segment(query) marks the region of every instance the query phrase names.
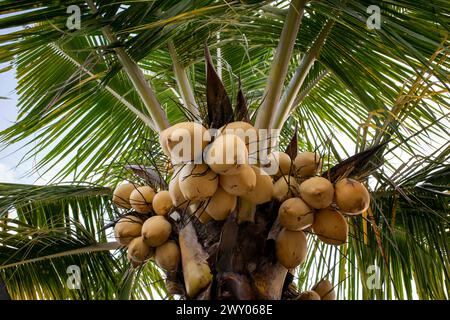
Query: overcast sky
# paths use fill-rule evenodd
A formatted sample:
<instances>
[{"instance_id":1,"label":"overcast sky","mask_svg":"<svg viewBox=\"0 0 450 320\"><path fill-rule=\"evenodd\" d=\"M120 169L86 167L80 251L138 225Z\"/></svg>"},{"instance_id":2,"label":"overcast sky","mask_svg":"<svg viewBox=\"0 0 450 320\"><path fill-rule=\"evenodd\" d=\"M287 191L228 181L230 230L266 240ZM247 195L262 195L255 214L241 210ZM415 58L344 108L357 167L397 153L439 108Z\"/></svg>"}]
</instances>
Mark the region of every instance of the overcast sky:
<instances>
[{"instance_id":1,"label":"overcast sky","mask_svg":"<svg viewBox=\"0 0 450 320\"><path fill-rule=\"evenodd\" d=\"M24 154L24 150L13 152L20 146L18 145L13 148L11 147L4 150L0 150L0 182L8 182L31 183L37 178L31 176L25 177L25 173L30 170L32 166L32 162L23 163L23 165L17 166ZM0 74L0 97L4 97L9 99L0 99L0 132L12 125L16 119L17 115L17 107L18 98L15 92L15 88L17 84L14 70L11 70ZM0 69L6 66L4 65L0 65Z\"/></svg>"},{"instance_id":2,"label":"overcast sky","mask_svg":"<svg viewBox=\"0 0 450 320\"><path fill-rule=\"evenodd\" d=\"M37 172L30 174L33 170L33 163L37 160L35 159L24 162L21 161L25 154L27 149L20 149L31 139L29 139L18 144L11 146L4 150L0 149L0 182L8 182L34 184L46 184L55 173L59 172L56 168L50 171L46 174L42 176ZM0 97L8 99L0 99L0 132L9 127L17 120L17 111L18 97L16 93L17 81L15 77L15 68L0 74ZM9 28L4 30L0 30L0 35L9 33L19 28ZM7 67L7 64L0 64L0 69Z\"/></svg>"},{"instance_id":3,"label":"overcast sky","mask_svg":"<svg viewBox=\"0 0 450 320\"><path fill-rule=\"evenodd\" d=\"M17 165L25 154L25 150L17 150L22 144L11 147L4 150L0 149L0 182L32 183L38 180L38 175L26 176L26 172L29 172L32 167L32 162L30 161L18 166ZM15 69L11 69L8 72L0 73L0 97L3 97L0 100L0 132L12 125L17 120L17 109L18 97L15 90L17 86L17 82L15 78ZM0 35L8 33L15 29L11 28L10 29L0 30ZM7 64L0 64L0 70L8 66Z\"/></svg>"},{"instance_id":4,"label":"overcast sky","mask_svg":"<svg viewBox=\"0 0 450 320\"><path fill-rule=\"evenodd\" d=\"M30 174L33 170L33 165L36 161L36 159L29 160L25 162L21 161L28 149L22 148L30 139L26 140L2 150L0 148L0 182L7 182L33 184L46 184L58 172L58 168L51 169L47 174L41 175L37 172ZM4 97L8 99L0 99L0 132L9 127L17 120L17 111L18 97L15 90L18 82L15 78L15 70L13 69L5 73L0 73L0 97ZM0 69L6 66L0 64Z\"/></svg>"}]
</instances>

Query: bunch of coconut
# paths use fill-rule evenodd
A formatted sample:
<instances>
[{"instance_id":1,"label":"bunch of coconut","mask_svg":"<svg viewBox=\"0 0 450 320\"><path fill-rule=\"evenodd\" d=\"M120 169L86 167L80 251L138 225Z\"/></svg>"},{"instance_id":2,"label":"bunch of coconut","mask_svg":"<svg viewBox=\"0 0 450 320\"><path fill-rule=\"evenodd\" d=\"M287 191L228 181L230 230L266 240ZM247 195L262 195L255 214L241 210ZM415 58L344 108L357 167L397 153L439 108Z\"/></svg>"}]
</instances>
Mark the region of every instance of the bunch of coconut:
<instances>
[{"instance_id":1,"label":"bunch of coconut","mask_svg":"<svg viewBox=\"0 0 450 320\"><path fill-rule=\"evenodd\" d=\"M330 281L326 279L323 279L320 281L315 285L314 285L312 289L303 292L298 296L298 300L336 300L336 293L333 286Z\"/></svg>"},{"instance_id":2,"label":"bunch of coconut","mask_svg":"<svg viewBox=\"0 0 450 320\"><path fill-rule=\"evenodd\" d=\"M174 166L174 172L169 185L169 193L175 207L186 210L195 215L203 223L213 220L219 221L224 220L236 209L239 199L251 202L256 205L271 201L273 194L273 182L271 176L267 175L260 167L251 165L249 160L257 146L257 130L249 123L239 121L230 123L219 129L215 135L211 136L208 130L199 123L191 122L183 122L175 125L165 130L160 133L160 142L163 150Z\"/></svg>"},{"instance_id":3,"label":"bunch of coconut","mask_svg":"<svg viewBox=\"0 0 450 320\"><path fill-rule=\"evenodd\" d=\"M130 261L135 267L143 264L153 258L160 267L168 271L172 271L177 269L180 261L180 250L178 244L170 238L172 231L172 226L167 217L173 206L169 191L163 190L156 193L151 186L136 186L130 183L125 183L117 186L113 194L113 201L117 207L124 209L134 209L133 213L122 216L116 223L114 229L114 234L117 241L122 245L127 247L127 256Z\"/></svg>"},{"instance_id":4,"label":"bunch of coconut","mask_svg":"<svg viewBox=\"0 0 450 320\"><path fill-rule=\"evenodd\" d=\"M305 260L306 254L306 238L303 230L312 230L322 242L332 245L340 245L346 243L348 236L348 225L344 215L358 215L368 208L370 201L370 196L366 188L361 182L348 178L341 179L334 184L326 178L318 175L322 166L322 159L317 153L305 152L298 154L293 161L286 153L279 152L275 155L269 155L270 162L277 158L278 170L274 177L278 177L274 185L274 198L281 203L278 214L279 222L283 228L276 239L276 254L279 262L287 268L295 268Z\"/></svg>"}]
</instances>

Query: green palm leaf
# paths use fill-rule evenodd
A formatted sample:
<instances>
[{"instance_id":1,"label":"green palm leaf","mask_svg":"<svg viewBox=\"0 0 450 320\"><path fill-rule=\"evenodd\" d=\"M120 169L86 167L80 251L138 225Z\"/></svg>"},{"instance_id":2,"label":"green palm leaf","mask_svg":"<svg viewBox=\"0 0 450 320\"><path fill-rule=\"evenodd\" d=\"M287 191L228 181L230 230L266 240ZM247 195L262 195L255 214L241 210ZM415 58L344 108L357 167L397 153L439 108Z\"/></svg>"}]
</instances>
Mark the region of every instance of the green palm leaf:
<instances>
[{"instance_id":1,"label":"green palm leaf","mask_svg":"<svg viewBox=\"0 0 450 320\"><path fill-rule=\"evenodd\" d=\"M115 52L120 48L137 64L172 124L190 117L188 108L183 107L184 92L180 92L168 44L176 50L179 66L186 72L201 118L206 119L204 47L207 43L216 65L221 65L222 80L233 102L236 98L240 79L254 121L262 103L272 60L282 32L289 2L253 1L135 1L124 4L117 1L95 1L99 13L94 16L85 1L21 1L5 0L0 5L0 29L7 29L0 37L0 62L9 64L0 71L5 73L13 66L17 69L19 104L19 121L0 133L2 148L29 139L27 159L38 156L36 171L45 172L56 164L64 164L52 182L65 180L87 181L96 185L77 184L38 186L0 184L0 247L5 248L0 257L0 279L4 279L12 296L23 298L169 298L162 273L151 263L138 270L131 270L122 253L103 246L113 240L104 226L114 220L116 213L110 202L111 186L124 179L137 180L125 166L132 164L148 165L163 170L165 159L157 146L156 122ZM348 156L384 142L389 142L382 151L383 165L369 180L373 199L370 214L353 220L349 242L338 249L325 246L310 235L309 259L297 273L297 284L303 290L327 275L338 285L338 295L343 298L411 299L416 295L423 299L448 299L449 282L448 149L449 64L448 5L446 0L422 1L378 1L382 16L382 28L371 30L367 28L367 8L374 1L307 1L286 78L277 80L286 87L326 23L332 21L333 25L300 88L292 109L292 116L284 123L280 144L286 147L295 127L299 127L299 148L329 154L325 168L332 166ZM72 264L83 266L81 290L71 290L64 286L67 266ZM67 8L70 4L80 5L82 26L81 30L66 30ZM369 289L370 265L378 265L381 277L381 289ZM108 26L117 40L111 43L101 32Z\"/></svg>"}]
</instances>

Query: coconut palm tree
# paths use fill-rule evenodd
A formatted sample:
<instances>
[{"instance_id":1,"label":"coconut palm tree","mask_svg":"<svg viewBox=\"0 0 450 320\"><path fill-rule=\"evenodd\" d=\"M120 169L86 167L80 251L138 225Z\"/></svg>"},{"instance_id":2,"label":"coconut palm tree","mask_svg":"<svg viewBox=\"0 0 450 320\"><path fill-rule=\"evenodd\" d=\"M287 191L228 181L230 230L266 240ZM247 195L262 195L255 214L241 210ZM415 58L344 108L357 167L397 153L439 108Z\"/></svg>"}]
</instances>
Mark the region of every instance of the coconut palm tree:
<instances>
[{"instance_id":1,"label":"coconut palm tree","mask_svg":"<svg viewBox=\"0 0 450 320\"><path fill-rule=\"evenodd\" d=\"M193 298L256 298L293 299L323 278L331 280L340 299L448 299L450 286L449 257L449 163L448 4L445 0L421 1L301 0L283 1L153 0L131 1L25 1L5 0L0 3L0 62L17 71L19 102L18 121L0 133L3 148L27 140L28 159L37 156L36 170L43 172L58 164L62 167L47 186L0 183L0 297L19 299L172 299L186 296L180 271L166 273L151 262L135 269L110 234L120 212L111 201L113 187L124 179L139 183L170 178L169 164L158 143L158 132L185 119L208 122L212 114L244 112L257 128L281 128L280 145L295 150L314 150L327 155L323 164L329 174L345 170L366 181L371 193L371 207L360 216L350 220L349 242L335 248L322 243L313 235L309 236L307 260L298 268L291 271L272 262L269 220L276 208L276 203L261 206L252 221L239 225L233 215L224 223L190 223L191 245L210 257L206 260L214 272L214 284Z\"/></svg>"}]
</instances>

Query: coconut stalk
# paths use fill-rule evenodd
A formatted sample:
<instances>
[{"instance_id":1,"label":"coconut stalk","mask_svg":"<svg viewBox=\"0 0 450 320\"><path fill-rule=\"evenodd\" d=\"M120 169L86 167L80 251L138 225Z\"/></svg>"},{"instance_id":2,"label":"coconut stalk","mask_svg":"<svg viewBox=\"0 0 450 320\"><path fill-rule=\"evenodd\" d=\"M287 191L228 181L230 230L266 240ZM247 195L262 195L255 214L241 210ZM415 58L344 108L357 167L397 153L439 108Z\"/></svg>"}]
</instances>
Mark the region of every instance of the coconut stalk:
<instances>
[{"instance_id":1,"label":"coconut stalk","mask_svg":"<svg viewBox=\"0 0 450 320\"><path fill-rule=\"evenodd\" d=\"M147 81L144 74L135 61L133 61L123 47L115 46L113 50L114 50L125 72L128 76L133 84L134 87L142 100L155 124L155 128L157 131L161 131L165 129L169 126L169 122L165 113L157 99L155 94ZM103 34L110 44L114 44L119 42L110 25L106 25L102 29ZM92 0L85 0L94 15L98 14L98 9Z\"/></svg>"},{"instance_id":2,"label":"coconut stalk","mask_svg":"<svg viewBox=\"0 0 450 320\"><path fill-rule=\"evenodd\" d=\"M186 289L186 293L189 298L194 298L203 290L208 287L212 279L211 269L208 264L208 255L201 245L198 240L196 231L192 223L190 222L179 232L179 239L182 261L182 267L184 278L184 284Z\"/></svg>"},{"instance_id":3,"label":"coconut stalk","mask_svg":"<svg viewBox=\"0 0 450 320\"><path fill-rule=\"evenodd\" d=\"M193 92L188 78L185 70L179 61L177 55L173 42L169 40L168 44L168 48L173 64L173 69L178 88L184 104L191 114L196 119L200 119L200 115L198 106L195 100Z\"/></svg>"},{"instance_id":4,"label":"coconut stalk","mask_svg":"<svg viewBox=\"0 0 450 320\"><path fill-rule=\"evenodd\" d=\"M293 109L295 100L301 89L306 77L317 59L329 33L334 24L334 20L329 20L323 28L312 46L303 57L294 75L291 79L288 86L279 103L275 111L275 115L272 120L271 127L278 129L282 127L283 124L289 115L290 111Z\"/></svg>"},{"instance_id":5,"label":"coconut stalk","mask_svg":"<svg viewBox=\"0 0 450 320\"><path fill-rule=\"evenodd\" d=\"M293 49L295 43L307 0L292 0L287 15L275 56L272 62L262 103L257 115L255 123L255 127L260 128L270 128L271 118L278 103L286 76Z\"/></svg>"},{"instance_id":6,"label":"coconut stalk","mask_svg":"<svg viewBox=\"0 0 450 320\"><path fill-rule=\"evenodd\" d=\"M256 205L249 200L244 198L240 198L239 201L238 219L239 223L246 221L249 222L254 222L255 217Z\"/></svg>"}]
</instances>

